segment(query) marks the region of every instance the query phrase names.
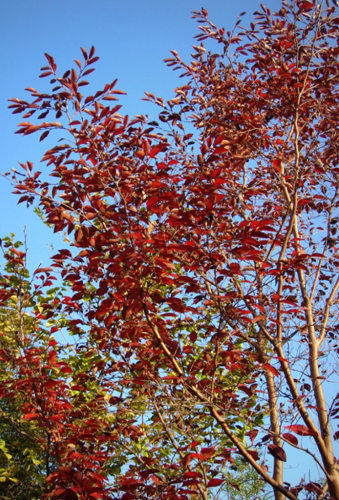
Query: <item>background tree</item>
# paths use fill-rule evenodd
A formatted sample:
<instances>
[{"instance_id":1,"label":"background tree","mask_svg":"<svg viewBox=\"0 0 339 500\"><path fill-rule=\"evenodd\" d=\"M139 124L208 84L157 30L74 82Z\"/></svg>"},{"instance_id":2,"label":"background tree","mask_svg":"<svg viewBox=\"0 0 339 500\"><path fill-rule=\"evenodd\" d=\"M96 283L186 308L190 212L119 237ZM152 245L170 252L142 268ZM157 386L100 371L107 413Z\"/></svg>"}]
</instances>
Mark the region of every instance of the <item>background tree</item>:
<instances>
[{"instance_id":1,"label":"background tree","mask_svg":"<svg viewBox=\"0 0 339 500\"><path fill-rule=\"evenodd\" d=\"M268 491L267 487L262 479L241 457L237 457L234 462L234 463L227 471L224 477L225 481L223 491L220 497L226 500L236 500L241 498L245 500L268 500L272 497L272 493Z\"/></svg>"},{"instance_id":2,"label":"background tree","mask_svg":"<svg viewBox=\"0 0 339 500\"><path fill-rule=\"evenodd\" d=\"M21 121L18 132L25 135L42 131L41 141L54 129L68 131L71 138L47 151L42 160L53 170L49 180L29 163L21 165L23 178L14 176L20 201L31 205L37 198L41 212L55 231L67 231L75 248L60 250L54 257L54 264L74 293L62 301L62 313L78 317L64 326L78 334L95 371L95 391L108 390L112 436L123 436L119 444L135 462L122 469L111 491L122 498L188 498L197 493L204 499L224 483L223 469L238 453L274 489L275 499L296 499L302 489L308 496L339 499L339 471L333 448L333 426L338 410L338 399L329 388L337 381L338 267L337 227L338 213L338 19L335 8L325 2L283 1L280 11L274 14L262 5L249 29L240 28L240 19L233 33L226 33L210 22L206 9L193 13L200 23L199 46L194 46L193 62L185 64L174 50L167 64L181 70L185 81L168 103L149 93L146 98L162 107L157 124L140 115L131 120L119 114L121 105L108 106L122 92L115 89L116 81L86 99L80 92L95 60L94 50L82 51L84 62L60 77L51 55L41 77L52 76L52 94L41 93L31 88L32 102L12 98L11 108L26 120L39 111L38 122ZM325 487L315 479L295 485L284 484L283 462L293 462L293 446L308 454L324 475ZM76 491L90 497L94 476L84 457L94 448L88 445L81 462L81 472L91 478ZM261 462L258 450L267 446L275 464L270 472ZM64 469L60 468L48 480L57 486L50 493L57 497ZM77 463L67 476L74 486ZM210 50L211 43L218 42L222 54ZM100 413L100 398L94 397L93 407ZM49 114L61 121L43 122ZM108 450L103 460L116 455Z\"/></svg>"},{"instance_id":3,"label":"background tree","mask_svg":"<svg viewBox=\"0 0 339 500\"><path fill-rule=\"evenodd\" d=\"M46 476L43 471L47 460L45 450L41 443L41 433L34 423L23 419L23 413L21 407L24 403L22 398L13 392L9 393L10 398L2 397L7 395L3 386L8 381L14 382L18 375L17 361L23 355L23 342L27 332L34 330L34 318L27 313L27 307L30 300L27 295L28 289L28 274L23 257L24 253L19 251L22 242L14 242L9 238L5 238L1 244L2 251L7 248L4 268L0 278L1 282L0 289L1 304L0 311L0 353L1 361L0 382L2 387L0 405L1 418L0 431L1 446L0 491L0 498L7 499L39 499L43 493ZM13 293L15 289L19 293Z\"/></svg>"},{"instance_id":4,"label":"background tree","mask_svg":"<svg viewBox=\"0 0 339 500\"><path fill-rule=\"evenodd\" d=\"M26 253L20 249L21 242L14 243L13 238L4 238L2 245L5 263L4 269L0 276L0 320L1 324L0 349L1 364L0 379L0 408L1 414L0 437L1 454L0 485L0 499L26 499L35 500L43 498L53 489L49 483L57 478L59 487L57 491L59 498L76 499L85 488L86 494L100 492L99 496L91 498L106 498L106 474L100 466L103 461L103 445L109 446L112 436L102 437L102 429L107 427L104 387L98 388L94 377L85 374L93 368L94 353L88 350L84 353L69 344L57 342L52 335L62 326L68 325L68 333L72 330L70 317L66 318L62 313L59 305L63 299L62 288L53 286L55 278L48 268L38 268L31 279L26 266ZM101 433L102 445L93 433L93 428ZM72 464L76 469L76 476L72 475Z\"/></svg>"}]
</instances>

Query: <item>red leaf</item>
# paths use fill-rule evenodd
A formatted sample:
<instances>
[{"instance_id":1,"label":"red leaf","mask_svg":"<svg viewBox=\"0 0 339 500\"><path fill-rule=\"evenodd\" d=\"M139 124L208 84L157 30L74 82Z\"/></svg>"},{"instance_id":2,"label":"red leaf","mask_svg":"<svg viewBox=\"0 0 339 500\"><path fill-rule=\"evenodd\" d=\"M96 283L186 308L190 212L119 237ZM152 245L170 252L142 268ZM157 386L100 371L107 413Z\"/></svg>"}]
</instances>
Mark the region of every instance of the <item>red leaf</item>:
<instances>
[{"instance_id":1,"label":"red leaf","mask_svg":"<svg viewBox=\"0 0 339 500\"><path fill-rule=\"evenodd\" d=\"M190 339L192 343L195 343L197 339L197 333L196 331L192 331L191 333L190 331Z\"/></svg>"},{"instance_id":2,"label":"red leaf","mask_svg":"<svg viewBox=\"0 0 339 500\"><path fill-rule=\"evenodd\" d=\"M94 70L95 72L95 68L90 68L85 71L84 72L82 75L85 76L93 72Z\"/></svg>"},{"instance_id":3,"label":"red leaf","mask_svg":"<svg viewBox=\"0 0 339 500\"><path fill-rule=\"evenodd\" d=\"M281 173L281 163L282 163L280 159L275 159L274 161L273 159L272 165L275 170L279 173Z\"/></svg>"},{"instance_id":4,"label":"red leaf","mask_svg":"<svg viewBox=\"0 0 339 500\"><path fill-rule=\"evenodd\" d=\"M319 434L315 431L311 430L305 426L304 425L300 425L296 424L298 425L284 426L284 428L290 430L298 435L303 436L311 436L315 437Z\"/></svg>"},{"instance_id":5,"label":"red leaf","mask_svg":"<svg viewBox=\"0 0 339 500\"><path fill-rule=\"evenodd\" d=\"M288 362L288 360L284 358L277 356L273 359L277 359L284 362Z\"/></svg>"},{"instance_id":6,"label":"red leaf","mask_svg":"<svg viewBox=\"0 0 339 500\"><path fill-rule=\"evenodd\" d=\"M46 131L44 131L40 137L39 141L41 142L43 140L49 135L50 131L48 130Z\"/></svg>"},{"instance_id":7,"label":"red leaf","mask_svg":"<svg viewBox=\"0 0 339 500\"><path fill-rule=\"evenodd\" d=\"M244 392L250 397L253 395L252 392L252 390L247 386L245 384L239 383L238 385L238 389L243 391ZM256 432L256 433L259 431L253 431L251 432Z\"/></svg>"},{"instance_id":8,"label":"red leaf","mask_svg":"<svg viewBox=\"0 0 339 500\"><path fill-rule=\"evenodd\" d=\"M126 92L125 91L116 89L116 90L110 92L110 94L125 95L126 95Z\"/></svg>"},{"instance_id":9,"label":"red leaf","mask_svg":"<svg viewBox=\"0 0 339 500\"><path fill-rule=\"evenodd\" d=\"M33 274L35 275L41 273L47 273L53 271L53 269L49 267L47 268L39 268L35 270Z\"/></svg>"},{"instance_id":10,"label":"red leaf","mask_svg":"<svg viewBox=\"0 0 339 500\"><path fill-rule=\"evenodd\" d=\"M304 2L301 4L299 4L299 9L302 10L312 10L315 6L315 4L308 2Z\"/></svg>"},{"instance_id":11,"label":"red leaf","mask_svg":"<svg viewBox=\"0 0 339 500\"><path fill-rule=\"evenodd\" d=\"M68 374L73 373L73 371L69 366L65 366L61 368L60 371L61 373L65 373Z\"/></svg>"},{"instance_id":12,"label":"red leaf","mask_svg":"<svg viewBox=\"0 0 339 500\"><path fill-rule=\"evenodd\" d=\"M271 455L278 460L285 462L286 462L286 454L284 450L279 446L274 444L270 444L269 446L268 444L268 449Z\"/></svg>"},{"instance_id":13,"label":"red leaf","mask_svg":"<svg viewBox=\"0 0 339 500\"><path fill-rule=\"evenodd\" d=\"M268 363L266 363L263 365L263 369L264 368L270 371L273 375L278 376L279 374L279 373L273 366Z\"/></svg>"},{"instance_id":14,"label":"red leaf","mask_svg":"<svg viewBox=\"0 0 339 500\"><path fill-rule=\"evenodd\" d=\"M64 492L65 494L66 488L58 488L56 489L55 489L53 493L55 497L56 496L59 496L63 494Z\"/></svg>"},{"instance_id":15,"label":"red leaf","mask_svg":"<svg viewBox=\"0 0 339 500\"><path fill-rule=\"evenodd\" d=\"M207 484L207 487L217 487L221 485L224 481L223 479L219 479L213 478L215 479L211 479Z\"/></svg>"},{"instance_id":16,"label":"red leaf","mask_svg":"<svg viewBox=\"0 0 339 500\"><path fill-rule=\"evenodd\" d=\"M295 445L298 445L298 439L293 435L289 433L283 433L282 436L285 439L289 442Z\"/></svg>"},{"instance_id":17,"label":"red leaf","mask_svg":"<svg viewBox=\"0 0 339 500\"><path fill-rule=\"evenodd\" d=\"M196 441L193 441L190 446L191 448L195 448L195 447L200 445L200 442Z\"/></svg>"},{"instance_id":18,"label":"red leaf","mask_svg":"<svg viewBox=\"0 0 339 500\"><path fill-rule=\"evenodd\" d=\"M84 58L86 61L88 58L88 56L86 50L82 47L80 47Z\"/></svg>"},{"instance_id":19,"label":"red leaf","mask_svg":"<svg viewBox=\"0 0 339 500\"><path fill-rule=\"evenodd\" d=\"M159 197L157 196L152 196L152 197L148 199L146 204L148 209L152 208L159 200Z\"/></svg>"},{"instance_id":20,"label":"red leaf","mask_svg":"<svg viewBox=\"0 0 339 500\"><path fill-rule=\"evenodd\" d=\"M195 471L191 471L184 473L183 478L195 478L199 477L200 478L202 477L201 473L199 473Z\"/></svg>"},{"instance_id":21,"label":"red leaf","mask_svg":"<svg viewBox=\"0 0 339 500\"><path fill-rule=\"evenodd\" d=\"M48 354L48 364L52 366L53 365L55 364L57 357L57 352L55 351L50 351Z\"/></svg>"},{"instance_id":22,"label":"red leaf","mask_svg":"<svg viewBox=\"0 0 339 500\"><path fill-rule=\"evenodd\" d=\"M157 146L154 147L150 150L149 157L152 158L156 156L162 149L161 147Z\"/></svg>"},{"instance_id":23,"label":"red leaf","mask_svg":"<svg viewBox=\"0 0 339 500\"><path fill-rule=\"evenodd\" d=\"M249 431L246 433L246 436L249 436L251 440L252 443L252 445L255 439L258 434L259 431L256 429Z\"/></svg>"},{"instance_id":24,"label":"red leaf","mask_svg":"<svg viewBox=\"0 0 339 500\"><path fill-rule=\"evenodd\" d=\"M118 99L114 96L112 95L108 95L104 97L103 96L102 100L111 101L115 101Z\"/></svg>"},{"instance_id":25,"label":"red leaf","mask_svg":"<svg viewBox=\"0 0 339 500\"><path fill-rule=\"evenodd\" d=\"M30 420L35 419L39 416L37 413L29 413L25 414L22 418L26 420Z\"/></svg>"},{"instance_id":26,"label":"red leaf","mask_svg":"<svg viewBox=\"0 0 339 500\"><path fill-rule=\"evenodd\" d=\"M323 490L320 485L320 484L313 482L311 482L306 485L303 487L307 490L315 493L322 494L323 494Z\"/></svg>"},{"instance_id":27,"label":"red leaf","mask_svg":"<svg viewBox=\"0 0 339 500\"><path fill-rule=\"evenodd\" d=\"M80 61L77 59L74 60L75 62L78 66L81 71L82 66Z\"/></svg>"},{"instance_id":28,"label":"red leaf","mask_svg":"<svg viewBox=\"0 0 339 500\"><path fill-rule=\"evenodd\" d=\"M43 77L49 76L53 74L51 71L47 71L43 73L40 75L40 78L45 78Z\"/></svg>"},{"instance_id":29,"label":"red leaf","mask_svg":"<svg viewBox=\"0 0 339 500\"><path fill-rule=\"evenodd\" d=\"M255 323L263 319L265 319L265 316L263 315L258 315L260 316L255 316L257 317L253 318L252 323Z\"/></svg>"},{"instance_id":30,"label":"red leaf","mask_svg":"<svg viewBox=\"0 0 339 500\"><path fill-rule=\"evenodd\" d=\"M246 450L249 455L256 461L258 461L260 458L258 452L255 450L250 450L248 449Z\"/></svg>"}]
</instances>

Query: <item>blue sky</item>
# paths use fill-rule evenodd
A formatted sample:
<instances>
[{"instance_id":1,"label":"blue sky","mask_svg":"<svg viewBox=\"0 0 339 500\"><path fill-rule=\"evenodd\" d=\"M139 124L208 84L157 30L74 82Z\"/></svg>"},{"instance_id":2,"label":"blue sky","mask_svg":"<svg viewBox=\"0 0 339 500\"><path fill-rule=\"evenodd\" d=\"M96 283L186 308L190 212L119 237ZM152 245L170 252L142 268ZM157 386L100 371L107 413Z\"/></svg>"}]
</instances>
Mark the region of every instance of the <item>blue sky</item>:
<instances>
[{"instance_id":1,"label":"blue sky","mask_svg":"<svg viewBox=\"0 0 339 500\"><path fill-rule=\"evenodd\" d=\"M11 97L25 98L24 88L30 86L42 91L49 89L48 79L38 79L40 67L46 65L45 51L53 56L60 69L60 74L73 65L73 59L81 57L80 46L89 49L92 44L96 47L96 53L100 58L95 71L89 77L93 90L98 90L118 77L117 87L126 91L127 95L121 99L123 106L122 113L132 115L146 113L156 119L158 109L140 100L145 90L167 99L172 98L172 90L181 83L177 74L165 65L163 59L169 56L169 49L177 50L183 60L189 61L194 35L198 33L196 21L192 20L190 12L205 7L214 23L229 30L233 27L240 12L247 11L242 23L247 26L253 18L252 14L259 6L260 0L205 0L202 5L202 0L91 0L7 0L3 0L1 7L0 28L1 32L0 55L2 77L0 87L1 122L0 127L1 162L0 171L4 173L16 167L18 162L32 161L37 166L47 147L54 145L53 140L40 143L34 134L24 138L20 135L14 135L20 116L11 114L6 100ZM42 260L45 266L49 264L50 251L49 245L53 244L55 249L64 247L63 239L44 226L35 214L23 204L17 206L17 197L11 193L9 182L0 177L0 203L2 216L0 220L0 238L14 232L21 240L23 228L27 226L29 267L32 271ZM279 10L280 0L265 0L265 5L273 10ZM300 478L297 471L292 471L296 481ZM306 458L299 452L301 462ZM286 479L292 479L287 471ZM293 459L295 465L299 459ZM288 452L294 454L290 447Z\"/></svg>"},{"instance_id":2,"label":"blue sky","mask_svg":"<svg viewBox=\"0 0 339 500\"><path fill-rule=\"evenodd\" d=\"M18 162L32 161L36 168L47 147L54 145L53 139L38 143L38 136L32 135L25 137L14 135L20 116L11 114L6 100L11 97L25 98L24 88L31 86L43 92L49 88L48 79L38 79L39 69L46 64L44 53L50 53L54 57L61 74L72 65L75 58L81 59L80 45L87 49L93 44L96 48L96 55L100 56L96 71L88 76L94 91L101 89L105 84L118 77L118 88L125 90L128 95L122 98L123 108L120 112L132 116L143 113L151 115L155 120L158 109L140 100L145 90L167 99L172 96L172 90L181 83L177 74L165 65L163 59L170 56L169 50L174 49L178 51L183 60L189 61L194 36L197 32L197 22L191 19L191 11L204 7L210 12L210 19L220 27L231 29L241 11L248 11L243 23L248 25L252 18L252 14L259 6L259 1L241 0L234 2L226 0L198 0L119 0L53 0L14 0L2 2L0 25L1 34L0 51L1 70L0 99L1 111L0 134L1 158L0 173L16 168ZM42 260L46 266L51 253L47 245L53 243L55 248L63 244L62 239L45 227L34 213L23 204L18 206L16 196L12 195L10 184L0 177L0 204L2 216L0 222L0 238L14 231L21 240L23 227L27 226L30 267L34 269ZM278 10L280 0L267 0L265 5L274 10Z\"/></svg>"}]
</instances>

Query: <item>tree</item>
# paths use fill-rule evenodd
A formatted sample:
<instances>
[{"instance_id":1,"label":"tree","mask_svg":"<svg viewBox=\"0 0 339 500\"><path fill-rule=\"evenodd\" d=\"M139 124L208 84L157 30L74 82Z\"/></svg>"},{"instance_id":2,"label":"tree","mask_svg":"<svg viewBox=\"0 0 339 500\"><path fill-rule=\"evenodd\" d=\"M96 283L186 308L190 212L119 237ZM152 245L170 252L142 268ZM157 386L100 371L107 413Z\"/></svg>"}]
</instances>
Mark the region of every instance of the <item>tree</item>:
<instances>
[{"instance_id":1,"label":"tree","mask_svg":"<svg viewBox=\"0 0 339 500\"><path fill-rule=\"evenodd\" d=\"M91 368L78 373L93 379L92 410L102 415L97 430L93 424L90 435L76 439L87 439L80 458L65 469L63 457L49 480L49 496L71 498L74 491L83 498L187 498L198 495L205 500L223 487L225 466L239 454L273 489L276 500L296 499L301 491L310 498L339 498L339 470L332 446L339 435L333 428L339 409L339 399L331 389L338 378L336 331L338 323L338 148L339 18L334 7L324 1L284 0L277 14L262 5L249 29L240 27L240 17L232 34L214 26L205 9L192 14L201 24L191 64L185 64L174 50L166 64L180 70L185 83L175 90L175 97L167 102L149 93L145 98L161 107L158 124L144 116L121 116L119 104L110 105L122 91L115 89L116 80L94 95L84 97L80 92L97 58L93 46L89 53L82 49L84 63L75 60L77 67L59 77L54 59L46 54L48 65L42 69L42 77L52 76L52 94L28 88L33 100L10 99L13 113L24 113L18 132L24 135L39 132L41 141L53 130L70 133L70 138L45 152L43 160L51 170L49 177L34 169L33 163L21 164L20 177L13 175L19 200L30 205L37 199L41 214L56 231L66 231L72 242L71 249L61 249L54 257L54 265L74 294L60 300L65 328L80 336L77 352L83 369L87 358ZM323 484L315 476L294 486L283 481L284 461L293 462L293 447L305 452L322 472ZM115 478L109 491L97 480L95 491L91 452L99 468ZM84 422L85 405L78 400L71 404L76 418ZM272 455L273 471L268 470L257 452L266 449ZM102 431L107 424L116 449L106 446ZM60 432L66 429L67 417L59 423ZM222 53L215 53L214 42L218 43ZM39 112L36 123L27 120ZM53 317L55 308L50 305L48 314ZM48 115L60 121L44 121Z\"/></svg>"},{"instance_id":2,"label":"tree","mask_svg":"<svg viewBox=\"0 0 339 500\"><path fill-rule=\"evenodd\" d=\"M273 497L264 487L263 489L264 483L262 479L241 457L237 457L233 464L224 476L225 481L223 495L220 497L226 500L236 500L240 499L249 500L268 500Z\"/></svg>"},{"instance_id":3,"label":"tree","mask_svg":"<svg viewBox=\"0 0 339 500\"><path fill-rule=\"evenodd\" d=\"M52 286L56 278L50 274L51 268L38 268L31 279L26 266L26 253L20 250L22 243L13 241L14 235L1 241L5 262L4 271L0 276L0 323L1 327L0 346L0 409L1 413L0 436L0 499L24 499L37 500L46 497L51 489L48 483L57 477L60 496L71 499L78 498L77 494L85 486L87 492L95 493L99 488L102 499L106 476L99 473L103 453L100 444L93 442L92 427L101 428L105 421L102 401L103 397L103 387L98 388L93 380L88 384L89 377L82 370L91 369L93 357L92 352L80 353L68 344L62 345L50 335L66 324L71 332L70 318L66 319L58 305L63 299L63 288ZM79 463L83 449L88 454L90 448L91 466L89 471L85 459ZM72 466L76 463L76 475L72 476ZM67 487L71 481L76 482L72 489ZM96 404L91 403L93 399L97 399ZM82 476L85 469L86 479Z\"/></svg>"}]
</instances>

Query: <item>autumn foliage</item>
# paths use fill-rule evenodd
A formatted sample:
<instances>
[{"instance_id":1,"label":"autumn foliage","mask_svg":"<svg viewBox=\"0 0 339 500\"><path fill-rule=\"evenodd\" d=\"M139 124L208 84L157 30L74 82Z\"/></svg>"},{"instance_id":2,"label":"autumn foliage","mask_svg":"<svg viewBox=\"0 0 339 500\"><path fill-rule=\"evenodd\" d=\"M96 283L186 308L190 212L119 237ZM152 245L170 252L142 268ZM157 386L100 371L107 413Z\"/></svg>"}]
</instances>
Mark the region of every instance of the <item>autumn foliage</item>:
<instances>
[{"instance_id":1,"label":"autumn foliage","mask_svg":"<svg viewBox=\"0 0 339 500\"><path fill-rule=\"evenodd\" d=\"M0 296L4 309L16 296L20 334L15 348L2 346L1 402L13 397L17 408L37 436L47 459L44 498L67 499L167 499L210 498L225 487L225 473L239 455L259 474L259 491L264 483L273 488L275 498L339 498L339 470L333 447L339 432L335 428L339 405L334 383L338 382L338 314L339 128L339 19L335 7L319 1L285 1L274 15L262 5L249 29L241 28L239 19L232 34L213 25L204 9L192 15L200 23L191 63L185 64L174 50L166 63L181 72L182 84L168 103L148 92L144 98L160 107L158 122L139 115L131 119L122 113L115 81L94 95L82 95L96 59L94 48L82 51L82 60L75 60L76 68L60 76L50 54L40 76L51 78L51 94L28 88L31 100L10 99L12 112L24 115L17 134L38 133L42 141L53 131L64 138L43 155L43 172L28 162L13 176L20 203L38 204L41 215L56 232L65 232L72 244L54 254L52 268L35 270L39 286L26 276L25 255L9 241L3 246L10 271L2 276ZM293 466L295 448L303 451L313 463L312 480L304 469L297 484L284 483L283 462ZM65 288L54 287L53 278L60 272ZM73 339L71 344L63 343L61 335ZM267 452L273 457L265 465L263 458Z\"/></svg>"}]
</instances>

